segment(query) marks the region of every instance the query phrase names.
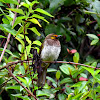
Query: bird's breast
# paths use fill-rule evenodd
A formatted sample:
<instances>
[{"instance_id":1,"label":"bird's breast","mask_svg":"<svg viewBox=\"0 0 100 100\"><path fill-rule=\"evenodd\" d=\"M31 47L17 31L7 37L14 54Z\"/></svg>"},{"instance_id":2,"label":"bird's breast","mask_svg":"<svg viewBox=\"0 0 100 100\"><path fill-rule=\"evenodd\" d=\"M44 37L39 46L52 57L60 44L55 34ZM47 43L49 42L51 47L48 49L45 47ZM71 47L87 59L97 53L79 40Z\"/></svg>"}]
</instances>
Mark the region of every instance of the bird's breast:
<instances>
[{"instance_id":1,"label":"bird's breast","mask_svg":"<svg viewBox=\"0 0 100 100\"><path fill-rule=\"evenodd\" d=\"M42 50L41 53L41 58L45 61L52 61L57 60L58 57L60 53L61 49L61 47L60 46L56 46L52 45L53 46L49 45L45 45Z\"/></svg>"}]
</instances>

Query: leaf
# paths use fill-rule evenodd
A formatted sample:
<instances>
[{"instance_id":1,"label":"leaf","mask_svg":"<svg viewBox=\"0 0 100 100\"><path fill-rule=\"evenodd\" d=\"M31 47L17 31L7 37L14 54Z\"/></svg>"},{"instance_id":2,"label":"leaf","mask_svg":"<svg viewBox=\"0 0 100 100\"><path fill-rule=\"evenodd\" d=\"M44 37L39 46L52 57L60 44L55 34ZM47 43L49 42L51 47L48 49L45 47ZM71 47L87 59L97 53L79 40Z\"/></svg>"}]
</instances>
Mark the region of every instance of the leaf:
<instances>
[{"instance_id":1,"label":"leaf","mask_svg":"<svg viewBox=\"0 0 100 100\"><path fill-rule=\"evenodd\" d=\"M83 68L90 72L92 75L93 77L94 75L94 69L92 68L81 66Z\"/></svg>"},{"instance_id":2,"label":"leaf","mask_svg":"<svg viewBox=\"0 0 100 100\"><path fill-rule=\"evenodd\" d=\"M41 27L42 27L38 21L37 19L33 18L28 20L35 24L37 24Z\"/></svg>"},{"instance_id":3,"label":"leaf","mask_svg":"<svg viewBox=\"0 0 100 100\"><path fill-rule=\"evenodd\" d=\"M18 76L16 76L20 81L21 79L21 83L22 82L25 84L27 84L27 81L24 79Z\"/></svg>"},{"instance_id":4,"label":"leaf","mask_svg":"<svg viewBox=\"0 0 100 100\"><path fill-rule=\"evenodd\" d=\"M55 80L52 78L47 76L46 79L50 80L54 86L55 87L57 87Z\"/></svg>"},{"instance_id":5,"label":"leaf","mask_svg":"<svg viewBox=\"0 0 100 100\"><path fill-rule=\"evenodd\" d=\"M65 100L66 99L66 95L64 94L58 94L58 100Z\"/></svg>"},{"instance_id":6,"label":"leaf","mask_svg":"<svg viewBox=\"0 0 100 100\"><path fill-rule=\"evenodd\" d=\"M92 34L85 34L88 36L94 39L98 39L97 40L99 39L96 35Z\"/></svg>"},{"instance_id":7,"label":"leaf","mask_svg":"<svg viewBox=\"0 0 100 100\"><path fill-rule=\"evenodd\" d=\"M65 78L60 81L60 86L62 84L74 82L73 81L71 78Z\"/></svg>"},{"instance_id":8,"label":"leaf","mask_svg":"<svg viewBox=\"0 0 100 100\"><path fill-rule=\"evenodd\" d=\"M45 93L44 91L39 90L36 92L36 96L50 96L50 94L49 93Z\"/></svg>"},{"instance_id":9,"label":"leaf","mask_svg":"<svg viewBox=\"0 0 100 100\"><path fill-rule=\"evenodd\" d=\"M22 19L18 18L17 17L12 27L12 29L18 24L22 22Z\"/></svg>"},{"instance_id":10,"label":"leaf","mask_svg":"<svg viewBox=\"0 0 100 100\"><path fill-rule=\"evenodd\" d=\"M35 40L35 42L34 40L32 44L37 44L35 45L41 46L42 43L38 40Z\"/></svg>"},{"instance_id":11,"label":"leaf","mask_svg":"<svg viewBox=\"0 0 100 100\"><path fill-rule=\"evenodd\" d=\"M91 45L96 45L96 43L100 40L98 39L94 39L96 40L92 40Z\"/></svg>"},{"instance_id":12,"label":"leaf","mask_svg":"<svg viewBox=\"0 0 100 100\"><path fill-rule=\"evenodd\" d=\"M60 66L60 70L67 75L70 75L70 70L74 71L76 69L74 67L68 64L65 64Z\"/></svg>"},{"instance_id":13,"label":"leaf","mask_svg":"<svg viewBox=\"0 0 100 100\"><path fill-rule=\"evenodd\" d=\"M27 96L22 96L22 94L11 94L11 95L16 97L19 98L23 99L24 100L32 100Z\"/></svg>"},{"instance_id":14,"label":"leaf","mask_svg":"<svg viewBox=\"0 0 100 100\"><path fill-rule=\"evenodd\" d=\"M17 37L14 37L23 45L21 46L25 47L25 44L23 40Z\"/></svg>"},{"instance_id":15,"label":"leaf","mask_svg":"<svg viewBox=\"0 0 100 100\"><path fill-rule=\"evenodd\" d=\"M56 72L57 70L53 68L49 68L48 67L47 72Z\"/></svg>"},{"instance_id":16,"label":"leaf","mask_svg":"<svg viewBox=\"0 0 100 100\"><path fill-rule=\"evenodd\" d=\"M3 23L6 24L10 24L9 20L5 19L7 18L2 18Z\"/></svg>"},{"instance_id":17,"label":"leaf","mask_svg":"<svg viewBox=\"0 0 100 100\"><path fill-rule=\"evenodd\" d=\"M34 4L38 4L40 2L36 1L32 1L32 3L30 3L31 8Z\"/></svg>"},{"instance_id":18,"label":"leaf","mask_svg":"<svg viewBox=\"0 0 100 100\"><path fill-rule=\"evenodd\" d=\"M7 49L4 51L13 56L13 53L9 50ZM0 48L0 51L3 51L4 48Z\"/></svg>"},{"instance_id":19,"label":"leaf","mask_svg":"<svg viewBox=\"0 0 100 100\"><path fill-rule=\"evenodd\" d=\"M30 5L24 2L21 2L21 6L23 6L27 8L29 8Z\"/></svg>"},{"instance_id":20,"label":"leaf","mask_svg":"<svg viewBox=\"0 0 100 100\"><path fill-rule=\"evenodd\" d=\"M8 38L2 35L0 35L0 38Z\"/></svg>"},{"instance_id":21,"label":"leaf","mask_svg":"<svg viewBox=\"0 0 100 100\"><path fill-rule=\"evenodd\" d=\"M25 15L22 9L18 9L12 8L14 9L10 8L6 8L6 9L19 13L23 15Z\"/></svg>"},{"instance_id":22,"label":"leaf","mask_svg":"<svg viewBox=\"0 0 100 100\"><path fill-rule=\"evenodd\" d=\"M20 90L20 86L14 85L15 86L10 86L5 88L6 90L11 89L15 89Z\"/></svg>"},{"instance_id":23,"label":"leaf","mask_svg":"<svg viewBox=\"0 0 100 100\"><path fill-rule=\"evenodd\" d=\"M30 44L31 44L31 40L28 40L30 39L26 36L25 35L26 41Z\"/></svg>"},{"instance_id":24,"label":"leaf","mask_svg":"<svg viewBox=\"0 0 100 100\"><path fill-rule=\"evenodd\" d=\"M79 54L80 53L76 52L73 57L73 61L76 63L80 62L79 61Z\"/></svg>"},{"instance_id":25,"label":"leaf","mask_svg":"<svg viewBox=\"0 0 100 100\"><path fill-rule=\"evenodd\" d=\"M18 0L0 0L1 2L6 3L10 3L18 5L20 4L16 1Z\"/></svg>"},{"instance_id":26,"label":"leaf","mask_svg":"<svg viewBox=\"0 0 100 100\"><path fill-rule=\"evenodd\" d=\"M34 17L42 20L48 23L50 23L45 19L43 19L45 18L41 16L36 14L33 14L31 17L31 18Z\"/></svg>"},{"instance_id":27,"label":"leaf","mask_svg":"<svg viewBox=\"0 0 100 100\"><path fill-rule=\"evenodd\" d=\"M58 81L60 77L60 73L59 69L56 73L56 78Z\"/></svg>"},{"instance_id":28,"label":"leaf","mask_svg":"<svg viewBox=\"0 0 100 100\"><path fill-rule=\"evenodd\" d=\"M27 45L29 46L26 46L26 51L28 52L26 52L28 56L29 54L31 49L31 45Z\"/></svg>"},{"instance_id":29,"label":"leaf","mask_svg":"<svg viewBox=\"0 0 100 100\"><path fill-rule=\"evenodd\" d=\"M48 16L53 17L53 16L44 10L39 8L38 8L33 11L35 11L39 12Z\"/></svg>"},{"instance_id":30,"label":"leaf","mask_svg":"<svg viewBox=\"0 0 100 100\"><path fill-rule=\"evenodd\" d=\"M21 72L21 74L25 74L25 71L24 66L20 66L19 68Z\"/></svg>"},{"instance_id":31,"label":"leaf","mask_svg":"<svg viewBox=\"0 0 100 100\"><path fill-rule=\"evenodd\" d=\"M21 33L23 32L24 28L22 25L18 30L16 34L16 36Z\"/></svg>"},{"instance_id":32,"label":"leaf","mask_svg":"<svg viewBox=\"0 0 100 100\"><path fill-rule=\"evenodd\" d=\"M41 35L36 28L37 27L33 27L31 28L27 28L29 29L39 36Z\"/></svg>"},{"instance_id":33,"label":"leaf","mask_svg":"<svg viewBox=\"0 0 100 100\"><path fill-rule=\"evenodd\" d=\"M97 62L93 62L91 65L91 66L96 67L97 66Z\"/></svg>"},{"instance_id":34,"label":"leaf","mask_svg":"<svg viewBox=\"0 0 100 100\"><path fill-rule=\"evenodd\" d=\"M12 26L8 24L0 24L0 29L7 32L12 34L14 37L16 34L16 30L12 29Z\"/></svg>"}]
</instances>

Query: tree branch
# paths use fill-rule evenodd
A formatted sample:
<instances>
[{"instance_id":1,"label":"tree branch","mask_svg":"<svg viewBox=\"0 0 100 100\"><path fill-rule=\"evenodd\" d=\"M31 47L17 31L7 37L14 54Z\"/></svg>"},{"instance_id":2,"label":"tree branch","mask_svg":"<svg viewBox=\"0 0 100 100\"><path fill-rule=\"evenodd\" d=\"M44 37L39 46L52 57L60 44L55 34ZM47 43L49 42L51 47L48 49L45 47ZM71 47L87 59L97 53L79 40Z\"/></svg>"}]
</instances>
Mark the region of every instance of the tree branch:
<instances>
[{"instance_id":1,"label":"tree branch","mask_svg":"<svg viewBox=\"0 0 100 100\"><path fill-rule=\"evenodd\" d=\"M34 94L30 91L25 87L24 86L20 81L19 83L19 81L13 74L9 68L7 68L7 69L13 78L25 89L35 100L37 100L37 98L33 95Z\"/></svg>"},{"instance_id":2,"label":"tree branch","mask_svg":"<svg viewBox=\"0 0 100 100\"><path fill-rule=\"evenodd\" d=\"M0 58L0 63L2 59L6 49L8 44L10 40L11 34L9 32L6 43L3 50ZM12 25L12 27L14 23L17 15L16 11L13 19ZM20 2L20 0L18 0L18 4ZM17 4L17 10L19 7Z\"/></svg>"},{"instance_id":3,"label":"tree branch","mask_svg":"<svg viewBox=\"0 0 100 100\"><path fill-rule=\"evenodd\" d=\"M42 61L45 63L59 63L72 64L77 65L84 66L96 69L99 69L100 71L100 68L96 68L92 66L87 65L79 63L72 62L60 61ZM3 68L7 68L12 65L23 62L27 63L28 62L32 63L32 59L32 58L27 59L29 60L19 60L14 62L10 62L8 63L4 66L0 68L0 70L5 69ZM29 61L30 59L31 61Z\"/></svg>"}]
</instances>

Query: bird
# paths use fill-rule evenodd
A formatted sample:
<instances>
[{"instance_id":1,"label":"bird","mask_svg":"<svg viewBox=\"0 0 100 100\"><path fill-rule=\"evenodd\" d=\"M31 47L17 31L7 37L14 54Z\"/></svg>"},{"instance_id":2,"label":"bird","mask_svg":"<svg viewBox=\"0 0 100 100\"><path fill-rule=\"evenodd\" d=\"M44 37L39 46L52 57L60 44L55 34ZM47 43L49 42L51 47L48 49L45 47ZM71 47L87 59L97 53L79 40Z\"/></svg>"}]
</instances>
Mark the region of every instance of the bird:
<instances>
[{"instance_id":1,"label":"bird","mask_svg":"<svg viewBox=\"0 0 100 100\"><path fill-rule=\"evenodd\" d=\"M53 61L57 60L61 51L61 46L60 42L58 38L62 36L61 35L57 35L53 33L49 34L48 34L42 44L40 48L39 54L41 59L43 60L41 61ZM43 71L42 70L41 74L37 81L37 85L40 87L43 87L45 85L46 77L47 69L50 64L51 63L43 63L41 64Z\"/></svg>"}]
</instances>

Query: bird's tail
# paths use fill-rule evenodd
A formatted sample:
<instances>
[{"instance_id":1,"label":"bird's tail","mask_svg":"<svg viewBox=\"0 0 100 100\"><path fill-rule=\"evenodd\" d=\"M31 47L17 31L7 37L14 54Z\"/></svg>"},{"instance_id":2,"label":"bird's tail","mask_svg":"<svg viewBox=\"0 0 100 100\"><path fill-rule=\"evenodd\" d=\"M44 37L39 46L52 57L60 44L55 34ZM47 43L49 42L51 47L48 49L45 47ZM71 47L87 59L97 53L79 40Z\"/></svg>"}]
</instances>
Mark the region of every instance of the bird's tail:
<instances>
[{"instance_id":1,"label":"bird's tail","mask_svg":"<svg viewBox=\"0 0 100 100\"><path fill-rule=\"evenodd\" d=\"M41 74L38 79L37 84L38 86L43 87L45 84L46 78L47 68L43 68L43 70Z\"/></svg>"}]
</instances>

